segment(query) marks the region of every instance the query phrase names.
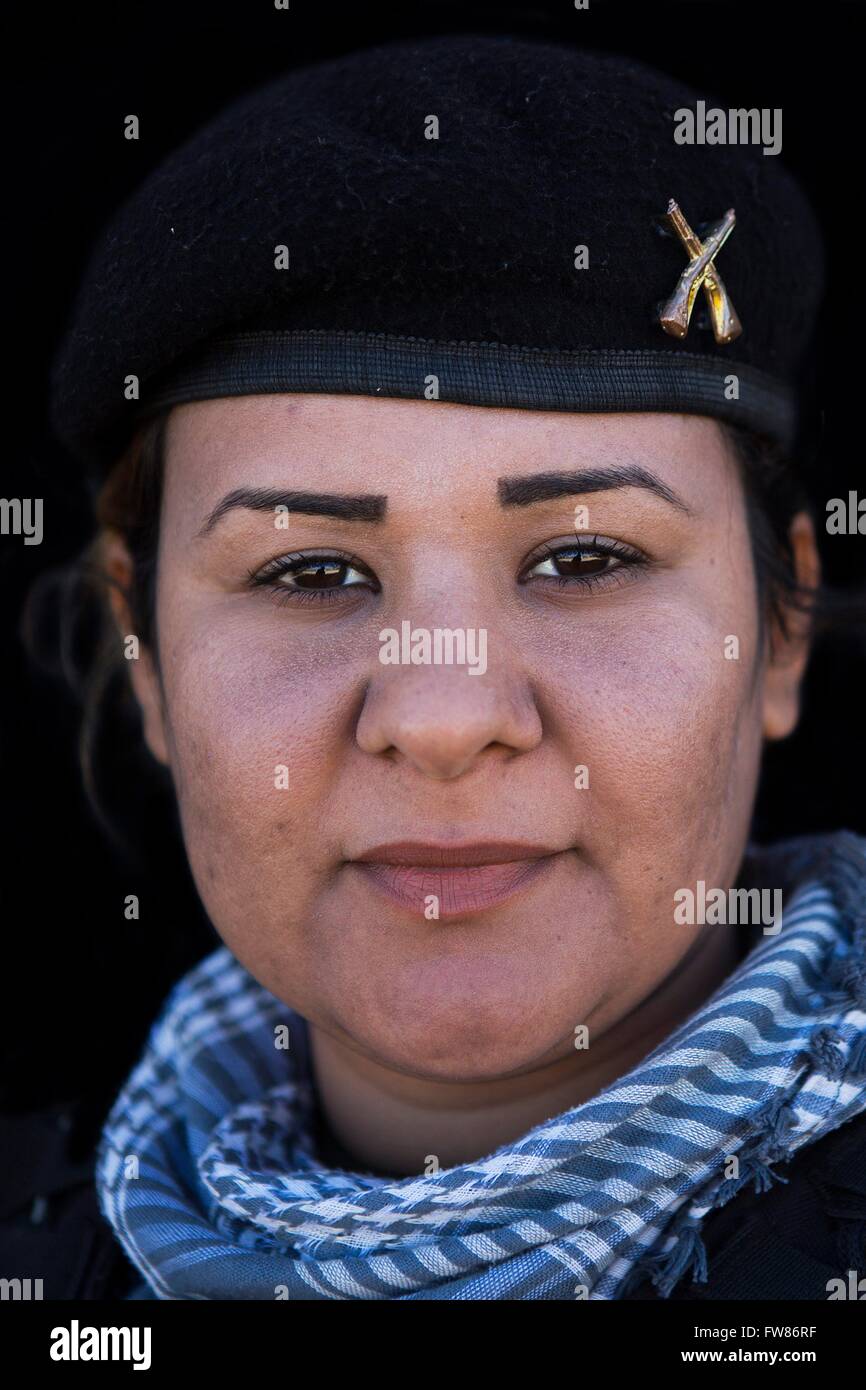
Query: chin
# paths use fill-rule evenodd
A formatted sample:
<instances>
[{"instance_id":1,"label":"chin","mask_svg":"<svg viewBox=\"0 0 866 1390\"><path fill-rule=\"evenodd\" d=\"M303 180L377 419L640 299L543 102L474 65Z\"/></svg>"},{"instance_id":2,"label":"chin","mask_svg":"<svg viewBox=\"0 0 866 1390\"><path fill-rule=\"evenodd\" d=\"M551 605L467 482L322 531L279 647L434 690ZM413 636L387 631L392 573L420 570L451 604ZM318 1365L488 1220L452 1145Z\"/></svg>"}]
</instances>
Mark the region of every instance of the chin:
<instances>
[{"instance_id":1,"label":"chin","mask_svg":"<svg viewBox=\"0 0 866 1390\"><path fill-rule=\"evenodd\" d=\"M439 1051L425 1049L422 1043L410 1050L405 1048L399 1053L390 1053L376 1040L376 1061L408 1076L429 1081L456 1084L491 1083L519 1073L532 1071L540 1061L531 1045L522 1048L513 1046L503 1047L501 1041L484 1051L478 1049L472 1054L455 1050Z\"/></svg>"},{"instance_id":2,"label":"chin","mask_svg":"<svg viewBox=\"0 0 866 1390\"><path fill-rule=\"evenodd\" d=\"M353 1045L372 1059L410 1075L445 1081L487 1081L532 1068L568 1054L574 1048L574 1028L589 1018L610 986L607 978L593 973L585 961L568 970L561 958L542 970L544 952L497 950L488 945L465 955L369 962L369 973L359 979L356 968L341 984L342 973L331 978L326 1012Z\"/></svg>"},{"instance_id":3,"label":"chin","mask_svg":"<svg viewBox=\"0 0 866 1390\"><path fill-rule=\"evenodd\" d=\"M416 1077L445 1082L487 1082L533 1068L569 1051L574 1026L570 1019L557 1023L539 1020L537 1010L523 1012L507 1001L491 1002L476 1001L471 1006L456 1008L446 1002L420 999L389 1017L387 1028L383 1028L381 1015L375 1020L346 1020L344 1026L357 1045L379 1063Z\"/></svg>"}]
</instances>

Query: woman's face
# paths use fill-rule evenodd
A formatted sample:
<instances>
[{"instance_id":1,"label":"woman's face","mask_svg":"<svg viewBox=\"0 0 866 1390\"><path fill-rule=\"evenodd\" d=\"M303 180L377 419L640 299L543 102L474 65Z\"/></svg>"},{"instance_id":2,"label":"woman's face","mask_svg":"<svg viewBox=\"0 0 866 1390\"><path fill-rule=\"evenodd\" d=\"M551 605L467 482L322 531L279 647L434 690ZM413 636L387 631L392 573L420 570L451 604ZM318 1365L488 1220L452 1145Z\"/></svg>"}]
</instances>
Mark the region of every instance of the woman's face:
<instances>
[{"instance_id":1,"label":"woman's face","mask_svg":"<svg viewBox=\"0 0 866 1390\"><path fill-rule=\"evenodd\" d=\"M228 948L264 986L324 1031L387 1066L428 1078L464 1080L505 1076L573 1052L577 1024L597 1037L635 1008L675 968L702 929L674 922L676 890L733 883L748 832L763 736L783 736L795 723L797 671L768 668L761 653L752 562L741 485L719 427L709 419L660 414L578 415L344 396L276 395L185 404L170 415L158 568L157 614L162 687L147 657L132 665L150 747L172 769L191 868L206 910ZM457 632L452 665L436 659L435 630ZM416 664L399 660L403 624L415 635ZM426 844L401 855L380 847L408 841ZM382 660L387 629L397 630L390 663Z\"/></svg>"}]
</instances>

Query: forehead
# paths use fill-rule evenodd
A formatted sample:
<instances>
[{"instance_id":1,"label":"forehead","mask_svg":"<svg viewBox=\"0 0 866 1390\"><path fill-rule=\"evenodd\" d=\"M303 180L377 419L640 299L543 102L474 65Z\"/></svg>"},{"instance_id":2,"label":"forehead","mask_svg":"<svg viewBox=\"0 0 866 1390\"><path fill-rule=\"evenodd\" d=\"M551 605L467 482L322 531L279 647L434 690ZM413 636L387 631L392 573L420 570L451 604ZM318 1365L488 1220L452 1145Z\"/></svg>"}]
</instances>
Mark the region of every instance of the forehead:
<instances>
[{"instance_id":1,"label":"forehead","mask_svg":"<svg viewBox=\"0 0 866 1390\"><path fill-rule=\"evenodd\" d=\"M672 486L698 511L730 488L732 461L720 426L708 417L662 413L585 414L467 406L447 402L323 394L277 394L194 402L174 408L169 418L166 439L166 491L168 504L205 512L232 488L288 485L325 490L387 494L394 508L424 499L496 506L498 480L552 470L639 465Z\"/></svg>"}]
</instances>

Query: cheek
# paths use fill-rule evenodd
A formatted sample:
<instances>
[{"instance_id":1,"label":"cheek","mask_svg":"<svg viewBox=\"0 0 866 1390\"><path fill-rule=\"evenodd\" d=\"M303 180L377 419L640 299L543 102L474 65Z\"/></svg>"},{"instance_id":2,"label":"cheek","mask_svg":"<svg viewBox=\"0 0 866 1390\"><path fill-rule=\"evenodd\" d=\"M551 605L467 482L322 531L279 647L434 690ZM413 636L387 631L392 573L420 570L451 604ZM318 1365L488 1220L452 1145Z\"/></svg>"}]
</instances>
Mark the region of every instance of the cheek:
<instances>
[{"instance_id":1,"label":"cheek","mask_svg":"<svg viewBox=\"0 0 866 1390\"><path fill-rule=\"evenodd\" d=\"M722 874L735 856L750 813L759 763L761 740L759 681L755 679L755 627L749 593L733 596L728 606L695 587L684 602L680 580L676 592L624 605L603 620L569 624L566 645L560 643L543 658L555 708L554 721L563 731L574 763L589 767L588 822L593 844L608 862L618 861L622 877L651 872L657 880L704 864ZM730 637L739 639L739 657L733 658Z\"/></svg>"},{"instance_id":2,"label":"cheek","mask_svg":"<svg viewBox=\"0 0 866 1390\"><path fill-rule=\"evenodd\" d=\"M548 725L564 744L562 777L570 777L576 764L588 766L589 788L571 793L575 839L604 888L603 932L591 955L592 966L608 1000L595 1021L602 1028L635 1007L673 969L694 940L698 928L685 928L674 920L675 892L700 880L727 888L735 877L749 828L760 760L761 736L759 681L755 679L755 630L708 605L670 600L643 606L637 621L634 609L602 621L570 624L537 662L546 673ZM726 636L740 637L739 659L726 659ZM572 979L579 980L579 953L577 940Z\"/></svg>"},{"instance_id":3,"label":"cheek","mask_svg":"<svg viewBox=\"0 0 866 1390\"><path fill-rule=\"evenodd\" d=\"M309 642L295 651L282 635L276 639L271 617L254 620L215 616L211 610L206 621L176 622L166 637L164 658L168 733L174 779L186 847L195 881L214 926L233 949L247 939L266 951L269 936L301 928L315 891L333 855L326 803L338 776L338 754L351 707L352 672L335 663L335 654Z\"/></svg>"}]
</instances>

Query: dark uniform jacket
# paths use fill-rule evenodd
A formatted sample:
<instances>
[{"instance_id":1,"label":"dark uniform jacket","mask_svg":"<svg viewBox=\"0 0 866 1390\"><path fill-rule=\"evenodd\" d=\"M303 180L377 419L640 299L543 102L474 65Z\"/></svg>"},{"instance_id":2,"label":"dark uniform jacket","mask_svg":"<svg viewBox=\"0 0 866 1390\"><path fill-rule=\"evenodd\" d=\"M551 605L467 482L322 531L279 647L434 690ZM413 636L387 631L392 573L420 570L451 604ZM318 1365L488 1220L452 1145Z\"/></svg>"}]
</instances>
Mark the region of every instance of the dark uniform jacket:
<instances>
[{"instance_id":1,"label":"dark uniform jacket","mask_svg":"<svg viewBox=\"0 0 866 1390\"><path fill-rule=\"evenodd\" d=\"M866 1274L866 1112L804 1149L774 1169L781 1180L759 1195L748 1186L704 1220L703 1237L708 1259L708 1282L698 1285L684 1278L669 1297L675 1300L785 1299L828 1300L828 1281L839 1278L850 1288L849 1270L855 1271L854 1290ZM44 1300L113 1300L126 1298L142 1281L99 1211L93 1177L99 1118L84 1103L2 1118L0 1126L0 1278L41 1279ZM626 1296L637 1300L660 1297L648 1278Z\"/></svg>"}]
</instances>

